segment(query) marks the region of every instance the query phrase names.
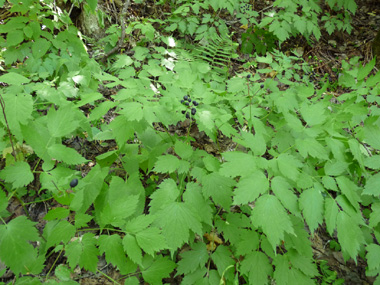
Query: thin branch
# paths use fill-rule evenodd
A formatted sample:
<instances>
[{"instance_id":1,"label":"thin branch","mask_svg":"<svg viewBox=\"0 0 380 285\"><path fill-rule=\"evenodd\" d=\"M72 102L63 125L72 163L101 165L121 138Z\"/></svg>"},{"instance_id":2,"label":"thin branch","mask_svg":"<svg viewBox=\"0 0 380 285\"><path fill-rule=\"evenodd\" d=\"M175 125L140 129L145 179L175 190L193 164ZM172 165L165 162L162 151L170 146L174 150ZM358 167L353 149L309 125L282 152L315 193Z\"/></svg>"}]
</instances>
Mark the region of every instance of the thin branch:
<instances>
[{"instance_id":1,"label":"thin branch","mask_svg":"<svg viewBox=\"0 0 380 285\"><path fill-rule=\"evenodd\" d=\"M117 45L112 49L105 54L104 59L104 60L108 58L111 55L116 52L122 47L125 37L125 28L126 30L125 24L125 20L130 3L130 0L128 0L124 3L123 8L120 14L121 32L121 37L120 37Z\"/></svg>"},{"instance_id":2,"label":"thin branch","mask_svg":"<svg viewBox=\"0 0 380 285\"><path fill-rule=\"evenodd\" d=\"M8 133L12 149L12 153L15 159L16 162L17 160L17 158L13 143L12 136L9 125L7 119L5 111L5 103L3 98L1 94L0 95L0 103L2 108L3 114L7 128Z\"/></svg>"}]
</instances>

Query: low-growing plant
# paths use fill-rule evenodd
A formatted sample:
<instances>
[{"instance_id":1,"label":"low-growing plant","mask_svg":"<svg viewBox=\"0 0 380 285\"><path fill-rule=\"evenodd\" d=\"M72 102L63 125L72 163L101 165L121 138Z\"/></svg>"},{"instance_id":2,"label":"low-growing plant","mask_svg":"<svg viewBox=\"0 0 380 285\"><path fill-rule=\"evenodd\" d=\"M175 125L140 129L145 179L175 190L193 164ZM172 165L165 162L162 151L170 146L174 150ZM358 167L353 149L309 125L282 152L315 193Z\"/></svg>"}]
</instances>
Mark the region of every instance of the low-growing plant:
<instances>
[{"instance_id":1,"label":"low-growing plant","mask_svg":"<svg viewBox=\"0 0 380 285\"><path fill-rule=\"evenodd\" d=\"M132 26L158 45L135 45L128 54L116 54L105 69L89 57L71 24L32 39L28 38L24 15L8 21L2 30L7 36L16 29L21 41L3 41L6 74L0 75L2 103L0 148L3 152L6 164L0 172L0 259L5 267L15 274L16 284L69 283L76 272L105 273L97 265L102 257L120 273L120 279L107 278L116 283L133 284L144 282L157 285L172 279L185 284L269 284L313 284L318 281L339 284L340 280L324 261L315 261L311 239L322 228L332 237L330 243L345 260L367 260L367 276L379 276L379 240L379 160L380 138L378 102L379 74L371 74L375 61L363 66L356 57L344 63L337 85L348 91L338 97L326 91L330 85L329 80L320 88L309 81L311 68L300 58L275 50L246 64L253 72L221 73L215 66L218 59L229 59L234 56L236 45L223 27L224 34L196 53L182 48L189 43L179 38L161 36L147 21ZM45 226L38 231L35 220L28 216L28 204L54 201L44 218ZM96 150L80 153L66 140L78 136ZM26 213L12 218L7 208L13 196L20 200ZM23 199L28 195L32 184L38 187L35 201L26 203ZM235 2L227 1L226 7L213 1L207 1L215 9L234 7ZM32 52L38 40L45 43L44 52L37 50L38 61ZM99 84L114 91L106 97L98 92ZM22 23L12 27L10 23Z\"/></svg>"}]
</instances>

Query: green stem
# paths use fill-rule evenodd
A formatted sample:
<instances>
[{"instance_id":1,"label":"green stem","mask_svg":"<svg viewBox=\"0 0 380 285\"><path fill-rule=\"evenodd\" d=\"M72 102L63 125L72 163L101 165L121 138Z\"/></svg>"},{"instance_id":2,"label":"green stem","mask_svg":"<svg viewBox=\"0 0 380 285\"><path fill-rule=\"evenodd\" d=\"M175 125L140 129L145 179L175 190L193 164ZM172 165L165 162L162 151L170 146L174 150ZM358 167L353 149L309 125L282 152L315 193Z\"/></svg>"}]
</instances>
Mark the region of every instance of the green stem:
<instances>
[{"instance_id":1,"label":"green stem","mask_svg":"<svg viewBox=\"0 0 380 285\"><path fill-rule=\"evenodd\" d=\"M62 253L64 249L63 247L55 260L53 264L46 275L45 280L46 282L50 274L58 260Z\"/></svg>"},{"instance_id":2,"label":"green stem","mask_svg":"<svg viewBox=\"0 0 380 285\"><path fill-rule=\"evenodd\" d=\"M119 284L120 285L120 283L115 280L103 272L98 269L97 268L97 272L98 272L107 278L111 281L115 283L113 284Z\"/></svg>"}]
</instances>

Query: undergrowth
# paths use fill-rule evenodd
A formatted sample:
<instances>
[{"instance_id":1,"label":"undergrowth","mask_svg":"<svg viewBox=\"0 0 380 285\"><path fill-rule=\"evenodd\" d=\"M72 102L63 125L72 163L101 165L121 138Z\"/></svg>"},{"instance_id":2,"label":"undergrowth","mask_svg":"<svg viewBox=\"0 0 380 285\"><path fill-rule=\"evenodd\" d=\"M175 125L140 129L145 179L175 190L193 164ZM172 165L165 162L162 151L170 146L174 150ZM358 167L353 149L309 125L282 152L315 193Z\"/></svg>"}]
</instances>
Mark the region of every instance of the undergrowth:
<instances>
[{"instance_id":1,"label":"undergrowth","mask_svg":"<svg viewBox=\"0 0 380 285\"><path fill-rule=\"evenodd\" d=\"M235 43L228 34L212 38L201 25L184 16L191 10L210 9L232 12L241 7L239 1L224 1L227 7L220 7L222 1L183 1L171 18L163 29L167 32L179 28L181 33L202 37L195 53L181 37L165 36L145 22L134 27L150 37L127 53L110 57L106 67L90 57L69 17L58 17L50 7L31 0L32 11L25 4L11 1L13 11L20 13L8 19L0 28L6 39L1 41L4 72L0 77L1 86L0 147L3 153L0 198L0 260L4 265L0 277L9 269L15 274L17 284L78 284L70 278L76 269L97 273L99 260L103 255L107 263L116 266L122 277L113 282L136 285L142 280L150 284L161 284L170 277L187 284L312 284L322 281L326 284L338 281L325 262L315 260L311 240L318 229L324 228L346 260L366 260L368 276L377 276L380 270L379 221L380 113L378 107L380 74L371 74L375 62L363 66L356 57L344 63L338 82L334 82L334 88L343 87L347 92L337 97L328 81L317 87L309 77L311 69L301 58L287 55L271 47L271 54L260 48L264 56L256 56L244 63L245 71L231 73L231 60L238 57ZM43 229L37 231L36 222L28 214L28 205L41 203L50 206ZM12 218L6 207L15 198L22 204L26 214ZM216 32L229 31L215 16L203 14ZM72 148L71 139L83 142L79 149ZM103 95L99 90L112 89L111 95ZM56 257L53 265L46 262L50 256ZM56 267L63 255L65 261Z\"/></svg>"}]
</instances>

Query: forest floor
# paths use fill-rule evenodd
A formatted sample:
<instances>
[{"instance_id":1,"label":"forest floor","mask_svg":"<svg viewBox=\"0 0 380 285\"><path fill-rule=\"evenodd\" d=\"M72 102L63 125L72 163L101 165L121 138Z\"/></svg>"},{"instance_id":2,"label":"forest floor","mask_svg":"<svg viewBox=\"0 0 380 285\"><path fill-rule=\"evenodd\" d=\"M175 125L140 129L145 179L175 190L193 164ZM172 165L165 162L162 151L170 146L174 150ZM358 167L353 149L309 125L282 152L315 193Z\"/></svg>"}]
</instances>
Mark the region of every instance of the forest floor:
<instances>
[{"instance_id":1,"label":"forest floor","mask_svg":"<svg viewBox=\"0 0 380 285\"><path fill-rule=\"evenodd\" d=\"M380 4L378 0L357 0L358 8L357 13L353 15L352 30L351 34L344 32L335 32L330 35L322 29L322 36L319 42L314 42L311 47L304 38L300 37L284 43L281 48L283 52L289 51L295 48L303 56L304 60L315 66L313 79L317 82L327 73L332 81L338 80L339 70L344 60L357 56L365 63L369 62L372 58L371 44L380 28ZM312 242L316 259L326 259L331 270L337 272L339 278L345 279L345 284L372 284L372 280L365 276L366 264L360 257L356 265L353 261L345 262L340 252L334 251L328 246L329 237L323 226L315 234ZM38 223L37 228L42 231L45 222L43 218L50 207L55 206L44 203L35 204L31 203L27 209L32 220ZM131 5L129 12L139 18L152 17L152 12L162 8L170 10L170 7L161 6L153 8L154 2L147 6L140 4ZM85 275L82 270L76 277L81 284L114 284L102 275L89 273ZM9 220L21 215L25 215L24 209L15 198L9 205L8 210L12 215ZM256 0L254 6L255 11L260 11L271 5L273 1ZM198 140L198 145L209 152L219 152L211 145L207 145L206 141ZM234 31L237 38L245 31L242 27L236 26ZM117 280L118 274L115 270L108 270L107 275ZM82 144L87 142L79 142L74 139L67 144L77 149L77 144ZM99 149L91 148L94 157L102 153ZM54 254L48 259L52 266L55 261L56 255ZM176 284L179 280L174 278L165 282ZM102 90L105 96L111 94L113 90ZM227 139L221 147L226 149L230 143ZM177 130L172 132L183 131L187 128L179 125ZM13 278L11 273L2 280L9 281ZM66 263L65 257L61 257L57 263ZM25 203L32 202L35 197L29 197ZM240 54L240 59L247 59L247 55ZM241 66L234 66L232 71L239 70ZM334 90L338 95L345 90ZM37 184L31 187L38 187Z\"/></svg>"}]
</instances>

